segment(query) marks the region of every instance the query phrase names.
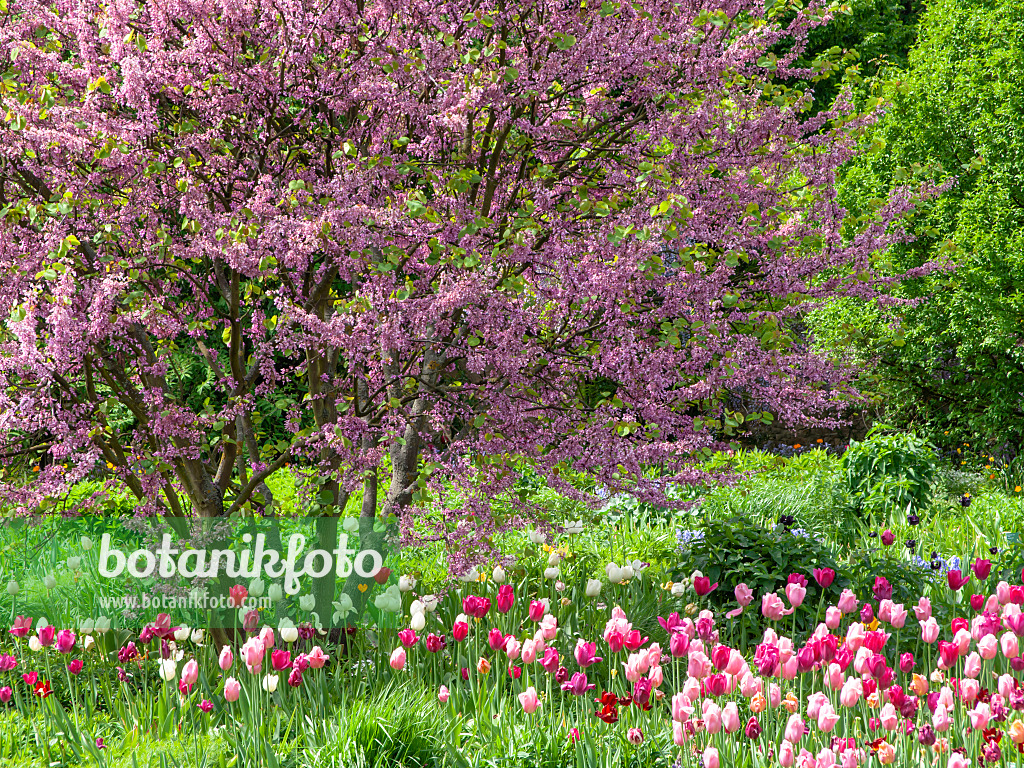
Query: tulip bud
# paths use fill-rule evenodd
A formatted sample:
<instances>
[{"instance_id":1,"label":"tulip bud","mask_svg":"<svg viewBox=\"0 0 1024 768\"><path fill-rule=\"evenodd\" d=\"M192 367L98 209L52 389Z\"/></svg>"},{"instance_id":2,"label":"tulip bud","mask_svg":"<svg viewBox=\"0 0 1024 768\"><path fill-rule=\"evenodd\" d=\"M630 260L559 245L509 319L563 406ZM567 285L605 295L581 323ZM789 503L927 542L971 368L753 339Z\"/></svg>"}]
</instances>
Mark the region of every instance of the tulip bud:
<instances>
[{"instance_id":1,"label":"tulip bud","mask_svg":"<svg viewBox=\"0 0 1024 768\"><path fill-rule=\"evenodd\" d=\"M492 572L492 581L497 584L504 584L506 580L507 576L505 570L500 566L496 566Z\"/></svg>"},{"instance_id":2,"label":"tulip bud","mask_svg":"<svg viewBox=\"0 0 1024 768\"><path fill-rule=\"evenodd\" d=\"M594 598L600 594L602 588L602 584L599 580L593 579L589 579L586 584L585 593L587 597Z\"/></svg>"}]
</instances>

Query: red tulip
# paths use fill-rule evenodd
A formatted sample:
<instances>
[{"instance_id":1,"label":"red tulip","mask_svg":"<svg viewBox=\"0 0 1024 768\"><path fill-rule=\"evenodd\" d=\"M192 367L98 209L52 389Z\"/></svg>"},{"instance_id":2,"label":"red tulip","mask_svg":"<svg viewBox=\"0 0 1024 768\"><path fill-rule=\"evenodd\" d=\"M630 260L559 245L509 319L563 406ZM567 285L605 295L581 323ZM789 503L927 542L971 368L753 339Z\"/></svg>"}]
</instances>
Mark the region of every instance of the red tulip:
<instances>
[{"instance_id":1,"label":"red tulip","mask_svg":"<svg viewBox=\"0 0 1024 768\"><path fill-rule=\"evenodd\" d=\"M694 588L698 596L705 596L717 588L718 584L717 582L712 585L709 578L701 576L703 577L695 577L694 582Z\"/></svg>"},{"instance_id":2,"label":"red tulip","mask_svg":"<svg viewBox=\"0 0 1024 768\"><path fill-rule=\"evenodd\" d=\"M955 569L949 571L947 575L947 581L949 588L955 592L960 590L971 578L963 576L960 570Z\"/></svg>"},{"instance_id":3,"label":"red tulip","mask_svg":"<svg viewBox=\"0 0 1024 768\"><path fill-rule=\"evenodd\" d=\"M247 588L243 585L235 585L229 589L229 602L233 608L240 608L245 600L248 596Z\"/></svg>"},{"instance_id":4,"label":"red tulip","mask_svg":"<svg viewBox=\"0 0 1024 768\"><path fill-rule=\"evenodd\" d=\"M813 570L813 575L818 584L823 588L828 588L835 581L836 573L832 568L818 568Z\"/></svg>"},{"instance_id":5,"label":"red tulip","mask_svg":"<svg viewBox=\"0 0 1024 768\"><path fill-rule=\"evenodd\" d=\"M989 575L991 571L991 561L988 560L976 559L972 566L972 570L974 574L980 581L984 581Z\"/></svg>"},{"instance_id":6,"label":"red tulip","mask_svg":"<svg viewBox=\"0 0 1024 768\"><path fill-rule=\"evenodd\" d=\"M499 587L496 603L497 611L503 614L508 612L513 607L514 601L514 590L512 585L505 584Z\"/></svg>"},{"instance_id":7,"label":"red tulip","mask_svg":"<svg viewBox=\"0 0 1024 768\"><path fill-rule=\"evenodd\" d=\"M465 640L468 635L469 625L465 622L456 622L452 629L453 639L458 642Z\"/></svg>"}]
</instances>

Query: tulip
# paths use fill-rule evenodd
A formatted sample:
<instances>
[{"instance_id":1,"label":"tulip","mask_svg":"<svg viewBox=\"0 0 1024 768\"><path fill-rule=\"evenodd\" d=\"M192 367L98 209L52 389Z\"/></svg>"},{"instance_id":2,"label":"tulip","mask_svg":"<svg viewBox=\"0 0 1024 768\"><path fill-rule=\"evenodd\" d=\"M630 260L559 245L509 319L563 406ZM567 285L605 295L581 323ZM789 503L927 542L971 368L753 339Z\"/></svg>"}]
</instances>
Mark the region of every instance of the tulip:
<instances>
[{"instance_id":1,"label":"tulip","mask_svg":"<svg viewBox=\"0 0 1024 768\"><path fill-rule=\"evenodd\" d=\"M793 713L787 722L784 734L785 740L795 745L802 737L805 731L805 725L800 713Z\"/></svg>"},{"instance_id":2,"label":"tulip","mask_svg":"<svg viewBox=\"0 0 1024 768\"><path fill-rule=\"evenodd\" d=\"M734 590L734 595L738 604L742 607L746 607L753 601L754 595L753 591L744 583L739 583Z\"/></svg>"},{"instance_id":3,"label":"tulip","mask_svg":"<svg viewBox=\"0 0 1024 768\"><path fill-rule=\"evenodd\" d=\"M990 574L991 570L991 561L988 560L976 559L971 567L976 578L980 581L986 580Z\"/></svg>"},{"instance_id":4,"label":"tulip","mask_svg":"<svg viewBox=\"0 0 1024 768\"><path fill-rule=\"evenodd\" d=\"M547 610L547 606L543 601L535 600L530 603L528 611L529 619L534 622L539 622L544 616Z\"/></svg>"},{"instance_id":5,"label":"tulip","mask_svg":"<svg viewBox=\"0 0 1024 768\"><path fill-rule=\"evenodd\" d=\"M705 596L717 588L718 583L711 584L709 577L699 576L694 578L694 590L698 596Z\"/></svg>"},{"instance_id":6,"label":"tulip","mask_svg":"<svg viewBox=\"0 0 1024 768\"><path fill-rule=\"evenodd\" d=\"M240 696L241 686L239 681L232 677L228 677L225 682L224 693L225 700L229 702L237 702Z\"/></svg>"},{"instance_id":7,"label":"tulip","mask_svg":"<svg viewBox=\"0 0 1024 768\"><path fill-rule=\"evenodd\" d=\"M951 752L949 758L946 768L967 768L971 765L970 761L959 753L955 752Z\"/></svg>"},{"instance_id":8,"label":"tulip","mask_svg":"<svg viewBox=\"0 0 1024 768\"><path fill-rule=\"evenodd\" d=\"M282 640L288 644L294 643L298 640L299 636L298 628L293 626L284 626L280 630Z\"/></svg>"},{"instance_id":9,"label":"tulip","mask_svg":"<svg viewBox=\"0 0 1024 768\"><path fill-rule=\"evenodd\" d=\"M479 674L483 675L487 675L491 670L492 666L489 660L483 657L478 659L477 666L477 670Z\"/></svg>"},{"instance_id":10,"label":"tulip","mask_svg":"<svg viewBox=\"0 0 1024 768\"><path fill-rule=\"evenodd\" d=\"M880 763L884 765L892 764L895 760L895 750L894 746L884 741L879 745L877 753Z\"/></svg>"},{"instance_id":11,"label":"tulip","mask_svg":"<svg viewBox=\"0 0 1024 768\"><path fill-rule=\"evenodd\" d=\"M890 529L886 529L881 535L881 541L884 546L891 546L895 540L895 536Z\"/></svg>"},{"instance_id":12,"label":"tulip","mask_svg":"<svg viewBox=\"0 0 1024 768\"><path fill-rule=\"evenodd\" d=\"M718 733L721 729L723 724L721 708L716 704L706 701L704 709L703 716L706 732L712 735Z\"/></svg>"},{"instance_id":13,"label":"tulip","mask_svg":"<svg viewBox=\"0 0 1024 768\"><path fill-rule=\"evenodd\" d=\"M741 726L740 718L737 704L734 702L730 702L723 708L721 717L723 730L727 733L733 733L739 730Z\"/></svg>"},{"instance_id":14,"label":"tulip","mask_svg":"<svg viewBox=\"0 0 1024 768\"><path fill-rule=\"evenodd\" d=\"M709 746L703 751L702 758L704 768L720 768L720 762L718 750L714 747Z\"/></svg>"},{"instance_id":15,"label":"tulip","mask_svg":"<svg viewBox=\"0 0 1024 768\"><path fill-rule=\"evenodd\" d=\"M456 621L453 626L452 631L453 639L458 642L465 640L468 635L469 626L467 622L463 621Z\"/></svg>"},{"instance_id":16,"label":"tulip","mask_svg":"<svg viewBox=\"0 0 1024 768\"><path fill-rule=\"evenodd\" d=\"M1000 644L1003 655L1009 659L1016 658L1019 654L1019 641L1017 635L1011 632L1005 632L1000 639Z\"/></svg>"},{"instance_id":17,"label":"tulip","mask_svg":"<svg viewBox=\"0 0 1024 768\"><path fill-rule=\"evenodd\" d=\"M791 742L784 740L780 746L779 751L779 763L782 768L792 768L795 763L794 745Z\"/></svg>"},{"instance_id":18,"label":"tulip","mask_svg":"<svg viewBox=\"0 0 1024 768\"><path fill-rule=\"evenodd\" d=\"M496 610L500 613L504 614L510 611L514 604L514 589L512 585L505 584L499 587L498 594L496 600Z\"/></svg>"},{"instance_id":19,"label":"tulip","mask_svg":"<svg viewBox=\"0 0 1024 768\"><path fill-rule=\"evenodd\" d=\"M885 577L877 576L874 583L873 591L875 598L879 600L890 599L893 593L893 588L889 581Z\"/></svg>"},{"instance_id":20,"label":"tulip","mask_svg":"<svg viewBox=\"0 0 1024 768\"><path fill-rule=\"evenodd\" d=\"M306 656L309 663L310 668L315 669L319 669L323 667L329 659L328 655L324 653L322 649L318 646L314 646Z\"/></svg>"},{"instance_id":21,"label":"tulip","mask_svg":"<svg viewBox=\"0 0 1024 768\"><path fill-rule=\"evenodd\" d=\"M929 617L928 619L919 622L921 626L922 634L922 640L926 643L933 643L937 640L939 633L939 627L934 617Z\"/></svg>"},{"instance_id":22,"label":"tulip","mask_svg":"<svg viewBox=\"0 0 1024 768\"><path fill-rule=\"evenodd\" d=\"M983 660L991 660L995 658L999 650L999 639L992 633L981 638L978 642L978 653ZM1011 637L1014 637L1011 633Z\"/></svg>"},{"instance_id":23,"label":"tulip","mask_svg":"<svg viewBox=\"0 0 1024 768\"><path fill-rule=\"evenodd\" d=\"M281 671L291 666L291 656L290 652L282 649L278 649L271 652L271 660L272 666L275 671Z\"/></svg>"},{"instance_id":24,"label":"tulip","mask_svg":"<svg viewBox=\"0 0 1024 768\"><path fill-rule=\"evenodd\" d=\"M784 608L784 604L779 596L773 593L767 593L762 598L762 613L769 621L776 621L780 620L789 613L793 613L791 609L788 613Z\"/></svg>"},{"instance_id":25,"label":"tulip","mask_svg":"<svg viewBox=\"0 0 1024 768\"><path fill-rule=\"evenodd\" d=\"M582 638L577 641L574 653L575 659L581 668L585 668L602 661L603 657L596 656L596 643L592 642L585 642Z\"/></svg>"},{"instance_id":26,"label":"tulip","mask_svg":"<svg viewBox=\"0 0 1024 768\"><path fill-rule=\"evenodd\" d=\"M970 579L970 576L964 577L959 569L949 570L947 574L947 582L950 589L955 592L960 590Z\"/></svg>"},{"instance_id":27,"label":"tulip","mask_svg":"<svg viewBox=\"0 0 1024 768\"><path fill-rule=\"evenodd\" d=\"M46 625L41 627L37 631L37 636L42 647L48 647L52 645L55 637L55 628L51 625Z\"/></svg>"},{"instance_id":28,"label":"tulip","mask_svg":"<svg viewBox=\"0 0 1024 768\"><path fill-rule=\"evenodd\" d=\"M813 570L813 575L817 583L824 589L826 589L831 586L835 579L836 573L832 568L817 568Z\"/></svg>"},{"instance_id":29,"label":"tulip","mask_svg":"<svg viewBox=\"0 0 1024 768\"><path fill-rule=\"evenodd\" d=\"M1008 734L1013 743L1019 745L1024 743L1024 722L1016 718L1011 724L1008 730Z\"/></svg>"},{"instance_id":30,"label":"tulip","mask_svg":"<svg viewBox=\"0 0 1024 768\"><path fill-rule=\"evenodd\" d=\"M801 606L806 596L806 589L798 584L791 583L786 586L785 591L786 596L793 608L797 608Z\"/></svg>"},{"instance_id":31,"label":"tulip","mask_svg":"<svg viewBox=\"0 0 1024 768\"><path fill-rule=\"evenodd\" d=\"M818 712L817 721L818 726L821 731L827 733L832 731L840 719L840 717L836 712L830 703L826 702Z\"/></svg>"},{"instance_id":32,"label":"tulip","mask_svg":"<svg viewBox=\"0 0 1024 768\"><path fill-rule=\"evenodd\" d=\"M404 669L407 659L406 651L404 647L396 647L391 654L389 663L392 668L397 671Z\"/></svg>"},{"instance_id":33,"label":"tulip","mask_svg":"<svg viewBox=\"0 0 1024 768\"><path fill-rule=\"evenodd\" d=\"M534 713L540 705L539 697L535 688L531 686L518 695L519 700L525 713L530 714Z\"/></svg>"},{"instance_id":34,"label":"tulip","mask_svg":"<svg viewBox=\"0 0 1024 768\"><path fill-rule=\"evenodd\" d=\"M279 685L279 678L277 674L268 674L263 679L262 684L262 688L269 693L274 693Z\"/></svg>"},{"instance_id":35,"label":"tulip","mask_svg":"<svg viewBox=\"0 0 1024 768\"><path fill-rule=\"evenodd\" d=\"M438 700L442 703L447 703L450 696L450 691L445 685L441 685L439 689L438 696Z\"/></svg>"},{"instance_id":36,"label":"tulip","mask_svg":"<svg viewBox=\"0 0 1024 768\"><path fill-rule=\"evenodd\" d=\"M59 652L65 654L70 653L74 646L76 641L75 633L70 630L65 629L56 634L56 647Z\"/></svg>"},{"instance_id":37,"label":"tulip","mask_svg":"<svg viewBox=\"0 0 1024 768\"><path fill-rule=\"evenodd\" d=\"M181 681L186 685L190 686L195 684L198 679L199 673L198 664L195 659L190 659L183 667L181 675Z\"/></svg>"},{"instance_id":38,"label":"tulip","mask_svg":"<svg viewBox=\"0 0 1024 768\"><path fill-rule=\"evenodd\" d=\"M920 621L924 621L931 617L932 611L930 600L926 597L922 596L919 600L918 605L914 607L914 613L916 618Z\"/></svg>"}]
</instances>

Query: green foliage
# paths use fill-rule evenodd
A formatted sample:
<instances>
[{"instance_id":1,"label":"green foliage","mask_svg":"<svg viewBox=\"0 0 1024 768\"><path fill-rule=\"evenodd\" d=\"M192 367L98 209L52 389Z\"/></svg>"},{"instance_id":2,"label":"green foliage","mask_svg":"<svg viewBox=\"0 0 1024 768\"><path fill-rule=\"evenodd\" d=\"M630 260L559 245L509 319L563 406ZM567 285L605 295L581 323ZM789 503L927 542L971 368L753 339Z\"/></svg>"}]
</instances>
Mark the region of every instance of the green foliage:
<instances>
[{"instance_id":1,"label":"green foliage","mask_svg":"<svg viewBox=\"0 0 1024 768\"><path fill-rule=\"evenodd\" d=\"M907 433L884 434L880 425L872 430L865 441L851 443L843 458L842 466L855 511L864 516L891 518L894 513L923 514L931 502L937 466L937 458L932 448L922 439Z\"/></svg>"},{"instance_id":2,"label":"green foliage","mask_svg":"<svg viewBox=\"0 0 1024 768\"><path fill-rule=\"evenodd\" d=\"M758 595L783 587L793 572L809 576L814 568L827 567L840 570L834 551L830 546L814 538L793 533L780 526L769 528L740 515L726 517L716 516L708 519L702 530L703 536L693 541L684 553L676 579L685 579L694 568L720 585L709 598L722 606L734 604L733 590L737 584L745 583ZM808 585L808 600L817 600L819 593L818 586L812 580Z\"/></svg>"},{"instance_id":3,"label":"green foliage","mask_svg":"<svg viewBox=\"0 0 1024 768\"><path fill-rule=\"evenodd\" d=\"M921 301L916 305L884 311L852 302L817 316L812 326L821 343L841 344L842 353L854 361L876 361L860 384L875 394L889 422L918 428L945 448L982 437L996 443L1024 443L1024 405L1020 383L1024 376L1024 147L1024 5L1014 0L934 0L921 20L919 40L904 70L888 70L884 94L892 102L883 121L864 139L877 150L849 164L840 183L844 202L854 214L867 213L891 188L928 179L954 185L936 201L921 207L909 226L915 241L890 249L881 265L898 271L951 255L959 268L905 283L898 293Z\"/></svg>"}]
</instances>

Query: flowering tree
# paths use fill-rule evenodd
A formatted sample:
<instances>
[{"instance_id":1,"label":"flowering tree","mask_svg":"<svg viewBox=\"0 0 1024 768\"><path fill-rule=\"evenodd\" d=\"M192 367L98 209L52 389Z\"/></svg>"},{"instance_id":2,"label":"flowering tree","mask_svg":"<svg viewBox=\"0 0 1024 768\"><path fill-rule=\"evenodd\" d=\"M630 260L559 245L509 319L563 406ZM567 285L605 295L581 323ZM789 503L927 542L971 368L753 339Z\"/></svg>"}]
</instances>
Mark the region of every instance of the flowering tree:
<instances>
[{"instance_id":1,"label":"flowering tree","mask_svg":"<svg viewBox=\"0 0 1024 768\"><path fill-rule=\"evenodd\" d=\"M147 510L216 517L272 502L265 478L292 461L314 467L322 505L340 507L362 485L364 519L419 503L433 514L402 518L406 536L443 536L460 555L508 522L488 514L488 502L513 488L512 462L525 456L556 489L578 496L563 470L586 470L609 487L665 504L665 483L700 480L691 460L722 442L747 419L812 419L841 389L844 374L807 350L788 322L821 296L875 294L869 257L897 235L891 222L913 203L903 190L869 216L845 222L831 183L870 116L850 116L847 103L807 118L811 96L775 84L819 74L793 68L807 30L826 16L737 0L717 6L691 1L569 4L530 0L461 3L363 0L115 0L103 5L25 0L6 13L0 48L9 64L0 91L7 123L0 155L0 314L7 319L0 347L0 425L8 454L26 450L43 459L29 478L7 478L0 499L23 509L43 507L97 470L132 490ZM725 398L740 389L757 413L729 409ZM378 471L389 475L378 499Z\"/></svg>"}]
</instances>

